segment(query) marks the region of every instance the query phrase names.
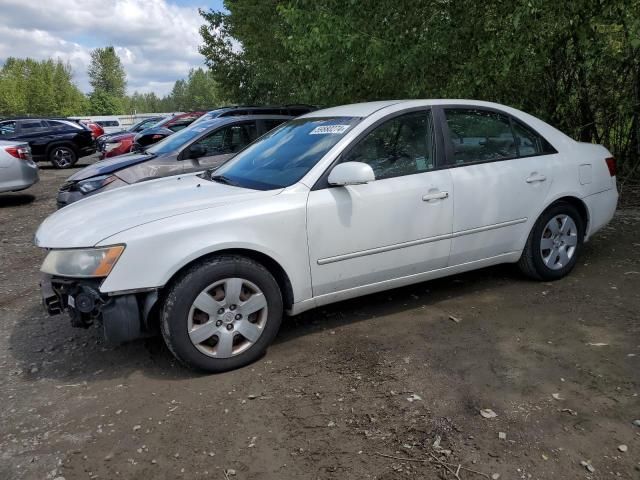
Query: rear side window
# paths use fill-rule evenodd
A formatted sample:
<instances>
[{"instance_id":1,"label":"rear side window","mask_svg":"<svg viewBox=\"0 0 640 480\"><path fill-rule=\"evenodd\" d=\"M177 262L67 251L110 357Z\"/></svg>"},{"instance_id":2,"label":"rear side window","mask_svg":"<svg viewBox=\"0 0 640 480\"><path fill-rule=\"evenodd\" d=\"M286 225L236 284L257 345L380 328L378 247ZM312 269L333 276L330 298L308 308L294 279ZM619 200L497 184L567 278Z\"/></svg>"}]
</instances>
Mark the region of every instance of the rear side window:
<instances>
[{"instance_id":1,"label":"rear side window","mask_svg":"<svg viewBox=\"0 0 640 480\"><path fill-rule=\"evenodd\" d=\"M46 123L42 121L38 120L34 120L32 121L25 121L21 122L20 126L21 130L31 130L45 128L47 127Z\"/></svg>"},{"instance_id":2,"label":"rear side window","mask_svg":"<svg viewBox=\"0 0 640 480\"><path fill-rule=\"evenodd\" d=\"M556 153L556 150L542 137L526 126L514 119L512 119L512 125L518 150L519 156L522 157L546 154Z\"/></svg>"},{"instance_id":3,"label":"rear side window","mask_svg":"<svg viewBox=\"0 0 640 480\"><path fill-rule=\"evenodd\" d=\"M449 132L449 140L453 153L453 163L457 165L513 158L517 157L516 143L511 128L509 116L494 112L475 109L445 109L446 119Z\"/></svg>"}]
</instances>

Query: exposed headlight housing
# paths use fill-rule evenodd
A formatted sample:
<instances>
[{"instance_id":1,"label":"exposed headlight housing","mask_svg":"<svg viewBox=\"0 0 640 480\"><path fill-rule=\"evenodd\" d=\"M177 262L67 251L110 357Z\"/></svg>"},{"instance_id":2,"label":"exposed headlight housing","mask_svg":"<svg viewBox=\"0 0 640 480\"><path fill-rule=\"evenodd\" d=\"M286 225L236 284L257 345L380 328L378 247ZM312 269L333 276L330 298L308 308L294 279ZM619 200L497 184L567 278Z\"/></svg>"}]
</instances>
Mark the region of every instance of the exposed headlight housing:
<instances>
[{"instance_id":1,"label":"exposed headlight housing","mask_svg":"<svg viewBox=\"0 0 640 480\"><path fill-rule=\"evenodd\" d=\"M99 189L103 187L116 180L118 177L111 175L105 175L101 176L95 177L79 182L78 185L78 189L83 193L89 193Z\"/></svg>"},{"instance_id":2,"label":"exposed headlight housing","mask_svg":"<svg viewBox=\"0 0 640 480\"><path fill-rule=\"evenodd\" d=\"M57 276L79 278L100 278L108 276L114 266L124 250L125 245L116 245L116 246L82 249L51 250L46 257L40 270L45 273Z\"/></svg>"}]
</instances>

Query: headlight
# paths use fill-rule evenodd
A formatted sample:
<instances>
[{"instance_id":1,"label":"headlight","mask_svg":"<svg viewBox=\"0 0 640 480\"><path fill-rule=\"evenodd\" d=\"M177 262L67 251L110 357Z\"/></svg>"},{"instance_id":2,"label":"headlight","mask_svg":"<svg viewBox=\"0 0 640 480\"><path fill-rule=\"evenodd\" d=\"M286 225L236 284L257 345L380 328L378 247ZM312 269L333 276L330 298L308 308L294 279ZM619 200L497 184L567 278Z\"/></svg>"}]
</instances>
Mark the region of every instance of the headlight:
<instances>
[{"instance_id":1,"label":"headlight","mask_svg":"<svg viewBox=\"0 0 640 480\"><path fill-rule=\"evenodd\" d=\"M124 250L124 245L118 245L116 246L86 249L51 250L45 259L40 270L45 273L58 276L82 278L94 278L107 277Z\"/></svg>"},{"instance_id":2,"label":"headlight","mask_svg":"<svg viewBox=\"0 0 640 480\"><path fill-rule=\"evenodd\" d=\"M121 146L122 142L109 142L105 144L105 151L108 152L112 150Z\"/></svg>"},{"instance_id":3,"label":"headlight","mask_svg":"<svg viewBox=\"0 0 640 480\"><path fill-rule=\"evenodd\" d=\"M96 177L83 181L78 182L78 188L81 192L86 193L92 192L101 188L116 180L118 177L111 175L104 175Z\"/></svg>"}]
</instances>

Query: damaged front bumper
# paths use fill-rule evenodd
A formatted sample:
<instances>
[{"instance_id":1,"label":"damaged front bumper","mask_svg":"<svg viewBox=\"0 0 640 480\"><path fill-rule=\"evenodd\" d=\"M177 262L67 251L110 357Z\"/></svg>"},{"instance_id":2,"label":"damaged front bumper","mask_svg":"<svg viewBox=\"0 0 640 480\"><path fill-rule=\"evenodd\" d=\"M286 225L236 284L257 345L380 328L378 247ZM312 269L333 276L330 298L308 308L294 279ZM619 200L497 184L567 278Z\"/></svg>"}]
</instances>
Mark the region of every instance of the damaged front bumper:
<instances>
[{"instance_id":1,"label":"damaged front bumper","mask_svg":"<svg viewBox=\"0 0 640 480\"><path fill-rule=\"evenodd\" d=\"M43 274L40 282L43 304L45 309L49 315L57 315L66 311L70 316L72 326L76 327L87 328L96 323L101 326L105 339L112 343L121 343L153 335L156 323L152 321L158 302L158 290L126 293L119 295L107 295L100 293L99 288L101 280L89 279L72 279Z\"/></svg>"}]
</instances>

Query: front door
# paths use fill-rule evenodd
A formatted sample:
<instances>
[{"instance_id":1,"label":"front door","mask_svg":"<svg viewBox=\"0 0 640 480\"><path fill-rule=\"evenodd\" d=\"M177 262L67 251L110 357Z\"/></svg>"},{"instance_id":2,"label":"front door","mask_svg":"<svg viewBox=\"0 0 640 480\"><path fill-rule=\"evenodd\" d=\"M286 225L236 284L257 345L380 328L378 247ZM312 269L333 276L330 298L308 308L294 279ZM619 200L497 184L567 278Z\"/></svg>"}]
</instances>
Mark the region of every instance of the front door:
<instances>
[{"instance_id":1,"label":"front door","mask_svg":"<svg viewBox=\"0 0 640 480\"><path fill-rule=\"evenodd\" d=\"M310 191L307 208L308 238L314 297L407 276L445 267L449 257L453 210L452 181L448 170L435 170L435 137L431 111L422 110L397 116L382 123L345 150L339 161L367 162L373 168L376 179L372 183L342 187L330 187Z\"/></svg>"},{"instance_id":2,"label":"front door","mask_svg":"<svg viewBox=\"0 0 640 480\"><path fill-rule=\"evenodd\" d=\"M451 107L444 109L446 119L445 136L448 149L447 154L455 192L453 234L450 262L452 266L485 259L517 251L521 248L535 218L530 218L542 208L552 181L553 164L559 157L554 149L539 135L523 124L501 112L476 108Z\"/></svg>"}]
</instances>

